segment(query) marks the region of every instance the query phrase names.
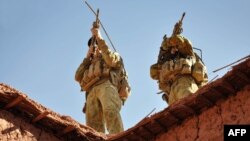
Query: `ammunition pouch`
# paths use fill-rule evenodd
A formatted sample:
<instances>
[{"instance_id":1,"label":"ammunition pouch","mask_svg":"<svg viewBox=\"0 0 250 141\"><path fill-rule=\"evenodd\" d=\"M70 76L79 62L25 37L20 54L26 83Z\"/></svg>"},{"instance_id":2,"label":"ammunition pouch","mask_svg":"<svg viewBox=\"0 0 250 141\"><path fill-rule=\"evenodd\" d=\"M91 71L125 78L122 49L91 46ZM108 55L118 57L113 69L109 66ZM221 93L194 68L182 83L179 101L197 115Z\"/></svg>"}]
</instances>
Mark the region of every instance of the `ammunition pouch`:
<instances>
[{"instance_id":1,"label":"ammunition pouch","mask_svg":"<svg viewBox=\"0 0 250 141\"><path fill-rule=\"evenodd\" d=\"M118 74L114 71L110 71L110 78L111 82L114 86L118 88L119 83L119 79Z\"/></svg>"},{"instance_id":2,"label":"ammunition pouch","mask_svg":"<svg viewBox=\"0 0 250 141\"><path fill-rule=\"evenodd\" d=\"M124 103L130 94L130 89L131 89L128 83L128 79L127 76L123 78L120 80L120 87L118 91L119 92L119 96L123 102L123 105Z\"/></svg>"},{"instance_id":3,"label":"ammunition pouch","mask_svg":"<svg viewBox=\"0 0 250 141\"><path fill-rule=\"evenodd\" d=\"M181 63L179 64L183 64L181 66L181 74L191 74L192 67L193 63L193 61L192 57L190 57L186 59L181 58L180 61Z\"/></svg>"},{"instance_id":4,"label":"ammunition pouch","mask_svg":"<svg viewBox=\"0 0 250 141\"><path fill-rule=\"evenodd\" d=\"M87 76L90 80L94 78L94 64L91 64L89 67L88 71Z\"/></svg>"},{"instance_id":5,"label":"ammunition pouch","mask_svg":"<svg viewBox=\"0 0 250 141\"><path fill-rule=\"evenodd\" d=\"M160 69L159 79L158 84L159 82L159 89L165 92L166 93L170 93L171 86L175 80L181 77L186 76L191 76L192 72L192 66L194 61L192 57L190 56L191 57L183 58L179 58L175 60L170 60L165 62L162 66L161 71Z\"/></svg>"},{"instance_id":6,"label":"ammunition pouch","mask_svg":"<svg viewBox=\"0 0 250 141\"><path fill-rule=\"evenodd\" d=\"M201 83L206 82L208 81L207 71L205 65L199 60L193 65L192 72L192 76L195 80L198 85L204 85Z\"/></svg>"},{"instance_id":7,"label":"ammunition pouch","mask_svg":"<svg viewBox=\"0 0 250 141\"><path fill-rule=\"evenodd\" d=\"M90 60L87 58L85 58L78 68L75 75L75 80L79 82L80 84L81 82L82 81L85 70L87 69L90 64Z\"/></svg>"},{"instance_id":8,"label":"ammunition pouch","mask_svg":"<svg viewBox=\"0 0 250 141\"><path fill-rule=\"evenodd\" d=\"M121 68L117 70L111 70L110 73L110 78L111 82L118 90L119 96L124 103L130 94L130 87L128 83L128 78L123 72L123 70L119 70L123 68Z\"/></svg>"},{"instance_id":9,"label":"ammunition pouch","mask_svg":"<svg viewBox=\"0 0 250 141\"><path fill-rule=\"evenodd\" d=\"M101 59L94 60L84 72L82 80L80 84L83 90L85 91L89 91L91 87L92 87L98 83L99 84L101 83L103 79L107 80L110 75L110 67L103 63Z\"/></svg>"},{"instance_id":10,"label":"ammunition pouch","mask_svg":"<svg viewBox=\"0 0 250 141\"><path fill-rule=\"evenodd\" d=\"M102 69L101 60L97 60L99 61L95 62L94 66L95 64L94 69L94 71L93 72L95 77L98 77L102 75Z\"/></svg>"},{"instance_id":11,"label":"ammunition pouch","mask_svg":"<svg viewBox=\"0 0 250 141\"><path fill-rule=\"evenodd\" d=\"M171 80L175 78L174 77L178 74L191 74L192 71L193 59L192 57L187 57L189 58L178 58L180 59L166 61L162 66L162 68L160 72L160 81L163 82L167 80Z\"/></svg>"},{"instance_id":12,"label":"ammunition pouch","mask_svg":"<svg viewBox=\"0 0 250 141\"><path fill-rule=\"evenodd\" d=\"M87 83L91 80L88 76L89 69L88 71L87 69L84 73L83 78L81 82L81 86L85 85Z\"/></svg>"},{"instance_id":13,"label":"ammunition pouch","mask_svg":"<svg viewBox=\"0 0 250 141\"><path fill-rule=\"evenodd\" d=\"M80 83L83 90L87 92L91 90L91 88L100 84L108 80L117 88L119 95L122 101L124 102L130 94L130 87L128 83L128 77L124 69L123 62L121 64L122 66L118 67L120 68L113 68L109 66L105 63L103 61L105 60L99 59L100 60L96 59L98 60L93 60L91 64L89 66L84 72L83 74L83 78Z\"/></svg>"},{"instance_id":14,"label":"ammunition pouch","mask_svg":"<svg viewBox=\"0 0 250 141\"><path fill-rule=\"evenodd\" d=\"M158 64L157 63L152 65L151 64L150 71L150 75L152 79L157 80L159 79L159 73Z\"/></svg>"}]
</instances>

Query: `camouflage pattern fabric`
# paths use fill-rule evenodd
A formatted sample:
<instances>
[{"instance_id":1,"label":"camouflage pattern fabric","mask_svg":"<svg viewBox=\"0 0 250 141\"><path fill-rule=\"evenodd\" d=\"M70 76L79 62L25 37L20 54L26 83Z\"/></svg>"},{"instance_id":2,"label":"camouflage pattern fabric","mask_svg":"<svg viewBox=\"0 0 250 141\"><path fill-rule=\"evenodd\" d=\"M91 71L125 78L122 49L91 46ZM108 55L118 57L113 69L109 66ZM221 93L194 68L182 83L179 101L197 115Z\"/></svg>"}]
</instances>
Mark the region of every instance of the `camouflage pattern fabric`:
<instances>
[{"instance_id":1,"label":"camouflage pattern fabric","mask_svg":"<svg viewBox=\"0 0 250 141\"><path fill-rule=\"evenodd\" d=\"M87 125L91 127L100 132L105 133L105 126L110 134L118 133L123 131L123 125L121 117L119 113L121 109L122 103L121 97L119 96L118 89L118 85L119 79L118 75L114 72L122 67L122 61L120 55L116 52L111 51L106 44L104 40L98 40L98 48L102 51L100 55L95 57L90 60L90 58L85 58L81 64L78 68L75 75L75 80L78 81L83 91L86 91L88 94L86 102L86 119ZM128 95L122 95L123 100L127 99ZM93 85L91 81L98 77L97 81L93 81ZM87 84L91 84L87 90L86 88ZM98 71L102 73L94 73ZM101 64L97 65L99 61Z\"/></svg>"},{"instance_id":2,"label":"camouflage pattern fabric","mask_svg":"<svg viewBox=\"0 0 250 141\"><path fill-rule=\"evenodd\" d=\"M205 65L201 61L196 53L193 52L191 42L183 36L179 35L176 35L169 38L165 37L164 38L159 54L157 63L151 65L150 70L150 74L151 78L158 81L159 88L164 94L164 99L169 105L180 99L192 94L196 92L200 86L204 86L207 82L207 71ZM173 58L171 58L171 48L178 47L178 52L183 56L176 56Z\"/></svg>"},{"instance_id":3,"label":"camouflage pattern fabric","mask_svg":"<svg viewBox=\"0 0 250 141\"><path fill-rule=\"evenodd\" d=\"M109 80L107 80L107 81L101 84L96 86L92 89L90 91L88 95L86 109L86 113L87 125L93 128L99 132L101 132L105 133L105 123L107 128L107 129L110 134L118 133L122 131L123 131L123 126L121 117L119 111L120 113L122 102L120 98L116 87L113 86Z\"/></svg>"},{"instance_id":4,"label":"camouflage pattern fabric","mask_svg":"<svg viewBox=\"0 0 250 141\"><path fill-rule=\"evenodd\" d=\"M94 26L91 31L94 38L91 38L88 45L89 49L87 54L83 61L78 68L75 75L75 80L81 85L81 90L86 92L86 121L87 125L93 128L97 131L105 133L106 130L110 134L114 134L123 131L123 125L120 113L122 103L126 100L129 95L130 88L127 81L123 81L122 77L127 79L127 75L121 75L126 73L123 64L121 56L117 52L110 50L106 43L101 37L99 29ZM118 93L123 91L121 90L127 90L120 94ZM93 39L97 42L92 43Z\"/></svg>"},{"instance_id":5,"label":"camouflage pattern fabric","mask_svg":"<svg viewBox=\"0 0 250 141\"><path fill-rule=\"evenodd\" d=\"M182 77L181 77L175 80L171 86L171 88L169 96L169 102L168 100L169 105L175 102L176 101L194 93L198 90L198 87L193 78L194 77L188 76L184 76Z\"/></svg>"},{"instance_id":6,"label":"camouflage pattern fabric","mask_svg":"<svg viewBox=\"0 0 250 141\"><path fill-rule=\"evenodd\" d=\"M201 59L193 50L192 43L188 39L181 35L182 31L183 31L182 24L185 15L185 11L180 20L175 24L173 32L171 37L167 37L167 35L164 35L160 50L158 57L157 63L151 65L150 70L150 74L151 78L158 81L159 88L163 93L163 98L169 105L180 99L192 94L196 92L198 89L206 84L208 80L207 71L205 66Z\"/></svg>"}]
</instances>

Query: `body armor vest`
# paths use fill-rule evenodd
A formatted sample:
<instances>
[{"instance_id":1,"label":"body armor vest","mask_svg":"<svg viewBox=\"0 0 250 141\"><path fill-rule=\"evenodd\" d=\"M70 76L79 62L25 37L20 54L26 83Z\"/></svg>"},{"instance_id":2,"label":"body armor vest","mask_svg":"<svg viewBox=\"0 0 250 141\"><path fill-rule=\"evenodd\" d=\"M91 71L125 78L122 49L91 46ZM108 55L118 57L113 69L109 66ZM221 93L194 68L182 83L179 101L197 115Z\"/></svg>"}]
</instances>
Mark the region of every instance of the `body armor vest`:
<instances>
[{"instance_id":1,"label":"body armor vest","mask_svg":"<svg viewBox=\"0 0 250 141\"><path fill-rule=\"evenodd\" d=\"M163 82L174 81L177 75L191 74L192 72L192 66L194 63L194 59L192 57L189 57L185 58L178 58L174 60L170 60L165 62L162 66L161 70L160 71L160 82Z\"/></svg>"}]
</instances>

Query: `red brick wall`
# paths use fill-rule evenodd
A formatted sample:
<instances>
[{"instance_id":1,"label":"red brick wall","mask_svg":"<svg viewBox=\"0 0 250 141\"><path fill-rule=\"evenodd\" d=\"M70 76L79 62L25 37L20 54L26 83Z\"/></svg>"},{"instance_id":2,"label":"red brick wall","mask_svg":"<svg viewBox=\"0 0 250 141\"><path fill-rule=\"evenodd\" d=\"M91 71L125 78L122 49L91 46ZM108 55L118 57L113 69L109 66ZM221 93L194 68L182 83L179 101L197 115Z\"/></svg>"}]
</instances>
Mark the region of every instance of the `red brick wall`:
<instances>
[{"instance_id":1,"label":"red brick wall","mask_svg":"<svg viewBox=\"0 0 250 141\"><path fill-rule=\"evenodd\" d=\"M18 117L16 117L12 114L9 112L2 110L0 110L0 141L43 141L59 141L59 139L52 135L42 130L37 128L31 124L26 122L22 119Z\"/></svg>"},{"instance_id":2,"label":"red brick wall","mask_svg":"<svg viewBox=\"0 0 250 141\"><path fill-rule=\"evenodd\" d=\"M171 129L167 132L156 137L156 141L223 141L223 130L224 124L250 124L250 85L238 92L236 96L232 96L227 99L223 101L217 102L216 105L202 112L200 115L192 117L188 119L181 124Z\"/></svg>"}]
</instances>

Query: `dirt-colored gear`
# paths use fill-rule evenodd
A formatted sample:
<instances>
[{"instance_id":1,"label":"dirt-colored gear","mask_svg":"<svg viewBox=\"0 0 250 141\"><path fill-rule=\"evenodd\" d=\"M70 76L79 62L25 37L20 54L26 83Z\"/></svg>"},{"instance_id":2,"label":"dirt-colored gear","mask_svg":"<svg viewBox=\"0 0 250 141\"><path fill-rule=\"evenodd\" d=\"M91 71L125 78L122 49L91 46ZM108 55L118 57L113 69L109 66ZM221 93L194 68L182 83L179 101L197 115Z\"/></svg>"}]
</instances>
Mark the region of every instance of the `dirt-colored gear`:
<instances>
[{"instance_id":1,"label":"dirt-colored gear","mask_svg":"<svg viewBox=\"0 0 250 141\"><path fill-rule=\"evenodd\" d=\"M168 38L165 38L162 43L162 47L164 50L168 50L172 47L174 46L178 47L179 52L183 54L184 55L194 56L193 50L192 48L192 44L189 40L184 37L180 35L175 35Z\"/></svg>"}]
</instances>

